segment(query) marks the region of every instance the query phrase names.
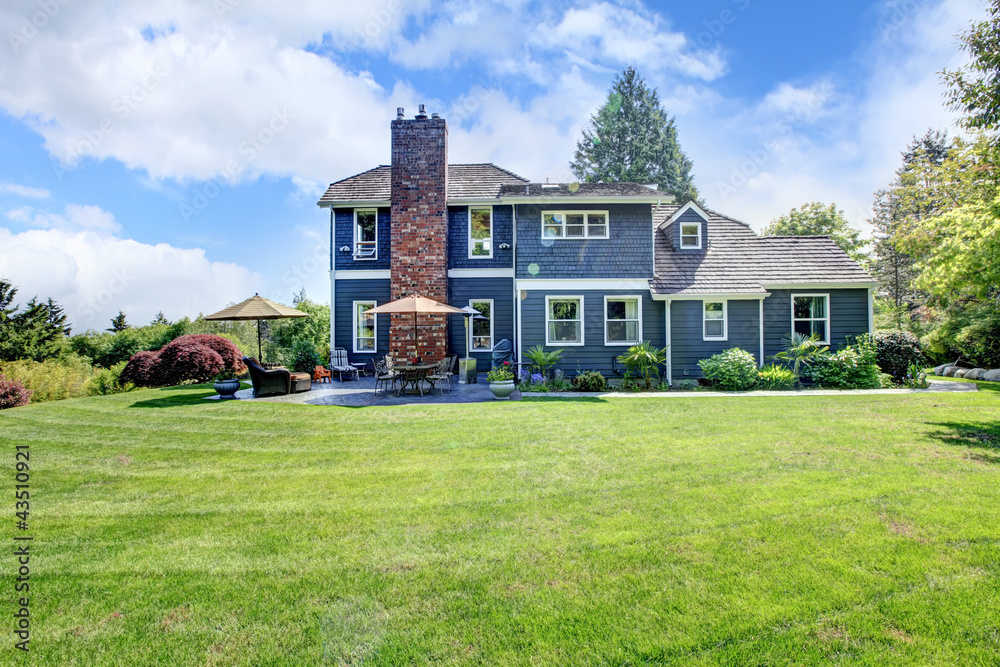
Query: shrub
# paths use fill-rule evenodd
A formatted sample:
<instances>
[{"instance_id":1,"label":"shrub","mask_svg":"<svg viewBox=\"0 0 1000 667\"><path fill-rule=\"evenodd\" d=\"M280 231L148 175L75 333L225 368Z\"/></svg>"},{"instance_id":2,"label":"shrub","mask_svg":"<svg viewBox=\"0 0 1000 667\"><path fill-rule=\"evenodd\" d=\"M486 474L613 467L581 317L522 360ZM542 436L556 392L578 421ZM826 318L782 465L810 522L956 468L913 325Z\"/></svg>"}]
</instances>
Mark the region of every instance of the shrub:
<instances>
[{"instance_id":1,"label":"shrub","mask_svg":"<svg viewBox=\"0 0 1000 667\"><path fill-rule=\"evenodd\" d=\"M809 336L796 332L790 332L783 337L781 342L786 348L772 357L777 360L792 363L792 371L797 381L800 376L808 376L808 370L816 358L826 353L829 347L819 345L819 336L815 333ZM806 370L802 369L803 364Z\"/></svg>"},{"instance_id":2,"label":"shrub","mask_svg":"<svg viewBox=\"0 0 1000 667\"><path fill-rule=\"evenodd\" d=\"M524 356L528 358L543 377L548 377L548 371L558 363L564 350L561 349L549 352L545 351L541 345L535 345L524 352Z\"/></svg>"},{"instance_id":3,"label":"shrub","mask_svg":"<svg viewBox=\"0 0 1000 667\"><path fill-rule=\"evenodd\" d=\"M300 340L295 343L292 350L292 369L297 372L312 372L316 366L322 365L322 360L318 352L312 342L308 340Z\"/></svg>"},{"instance_id":4,"label":"shrub","mask_svg":"<svg viewBox=\"0 0 1000 667\"><path fill-rule=\"evenodd\" d=\"M105 369L100 369L92 376L87 385L87 389L88 395L108 395L133 391L136 387L134 383L121 381L121 375L128 362L121 362L111 368Z\"/></svg>"},{"instance_id":5,"label":"shrub","mask_svg":"<svg viewBox=\"0 0 1000 667\"><path fill-rule=\"evenodd\" d=\"M810 370L811 376L816 383L824 386L843 389L874 389L881 388L880 371L875 362L876 354L874 344L866 334L857 339L856 344L847 346L832 354L825 354L817 358Z\"/></svg>"},{"instance_id":6,"label":"shrub","mask_svg":"<svg viewBox=\"0 0 1000 667\"><path fill-rule=\"evenodd\" d=\"M702 370L704 377L712 382L715 387L725 390L744 391L753 388L759 377L756 360L752 354L739 348L731 348L708 359L699 361L698 365Z\"/></svg>"},{"instance_id":7,"label":"shrub","mask_svg":"<svg viewBox=\"0 0 1000 667\"><path fill-rule=\"evenodd\" d=\"M580 373L571 381L577 390L587 392L601 392L606 391L607 387L606 378L598 371L587 371Z\"/></svg>"},{"instance_id":8,"label":"shrub","mask_svg":"<svg viewBox=\"0 0 1000 667\"><path fill-rule=\"evenodd\" d=\"M657 348L649 341L644 341L632 346L622 355L617 359L626 366L626 376L643 379L645 389L652 390L652 377L659 378L659 367L666 361L666 348Z\"/></svg>"},{"instance_id":9,"label":"shrub","mask_svg":"<svg viewBox=\"0 0 1000 667\"><path fill-rule=\"evenodd\" d=\"M891 375L896 384L902 383L905 379L910 365L922 363L925 359L919 340L915 335L907 331L892 330L875 333L873 338L876 350L876 362L882 371Z\"/></svg>"},{"instance_id":10,"label":"shrub","mask_svg":"<svg viewBox=\"0 0 1000 667\"><path fill-rule=\"evenodd\" d=\"M147 387L154 386L153 375L153 368L157 361L158 357L158 353L150 351L143 351L135 354L126 364L119 375L119 382L132 384L139 387Z\"/></svg>"},{"instance_id":11,"label":"shrub","mask_svg":"<svg viewBox=\"0 0 1000 667\"><path fill-rule=\"evenodd\" d=\"M902 386L913 389L924 389L929 387L930 383L928 382L926 373L923 369L921 364L914 363L909 366L905 377L902 383Z\"/></svg>"},{"instance_id":12,"label":"shrub","mask_svg":"<svg viewBox=\"0 0 1000 667\"><path fill-rule=\"evenodd\" d=\"M150 371L150 378L154 386L169 386L191 381L197 383L209 381L226 366L219 353L200 343L194 342L181 337L167 345L158 353Z\"/></svg>"},{"instance_id":13,"label":"shrub","mask_svg":"<svg viewBox=\"0 0 1000 667\"><path fill-rule=\"evenodd\" d=\"M786 367L774 364L769 364L760 369L757 388L764 390L786 390L794 388L797 380L794 372L790 369Z\"/></svg>"},{"instance_id":14,"label":"shrub","mask_svg":"<svg viewBox=\"0 0 1000 667\"><path fill-rule=\"evenodd\" d=\"M59 359L52 359L41 362L26 360L3 363L3 370L7 377L18 382L32 392L32 401L36 403L80 397L89 395L85 387L93 374L93 369L84 358L71 354Z\"/></svg>"},{"instance_id":15,"label":"shrub","mask_svg":"<svg viewBox=\"0 0 1000 667\"><path fill-rule=\"evenodd\" d=\"M178 337L167 345L193 343L202 345L216 352L222 359L224 369L239 373L245 372L246 368L242 361L242 354L239 348L230 340L224 336L211 334L191 334ZM305 370L312 371L316 365L320 365L322 361L318 360ZM315 348L311 348L315 356Z\"/></svg>"},{"instance_id":16,"label":"shrub","mask_svg":"<svg viewBox=\"0 0 1000 667\"><path fill-rule=\"evenodd\" d=\"M26 405L30 402L32 392L25 388L23 384L16 380L6 379L2 373L0 373L0 409L4 409L18 407Z\"/></svg>"},{"instance_id":17,"label":"shrub","mask_svg":"<svg viewBox=\"0 0 1000 667\"><path fill-rule=\"evenodd\" d=\"M964 327L955 338L958 349L968 362L976 367L989 368L1000 368L1000 315L984 315L968 326Z\"/></svg>"}]
</instances>

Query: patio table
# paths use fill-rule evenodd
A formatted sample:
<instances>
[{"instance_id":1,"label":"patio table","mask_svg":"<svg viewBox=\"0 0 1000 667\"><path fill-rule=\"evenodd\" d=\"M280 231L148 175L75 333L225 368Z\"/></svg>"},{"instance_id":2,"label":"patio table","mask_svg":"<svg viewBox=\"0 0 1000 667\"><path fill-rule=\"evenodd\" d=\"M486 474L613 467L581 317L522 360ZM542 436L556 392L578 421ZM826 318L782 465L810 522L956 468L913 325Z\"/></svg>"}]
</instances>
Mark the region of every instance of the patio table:
<instances>
[{"instance_id":1,"label":"patio table","mask_svg":"<svg viewBox=\"0 0 1000 667\"><path fill-rule=\"evenodd\" d=\"M400 386L396 393L398 397L402 392L407 391L407 386L411 390L418 390L423 397L423 391L421 383L425 381L429 383L432 391L434 387L434 382L428 377L438 365L436 364L410 364L406 365L397 365L392 368L400 372Z\"/></svg>"}]
</instances>

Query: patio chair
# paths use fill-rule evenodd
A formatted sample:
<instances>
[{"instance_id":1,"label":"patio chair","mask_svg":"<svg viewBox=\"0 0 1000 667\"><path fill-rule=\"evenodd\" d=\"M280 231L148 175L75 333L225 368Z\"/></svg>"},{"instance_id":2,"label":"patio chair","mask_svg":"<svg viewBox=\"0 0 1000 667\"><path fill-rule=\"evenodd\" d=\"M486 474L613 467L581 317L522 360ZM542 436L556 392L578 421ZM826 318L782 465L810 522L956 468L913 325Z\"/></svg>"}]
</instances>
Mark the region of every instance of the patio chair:
<instances>
[{"instance_id":1,"label":"patio chair","mask_svg":"<svg viewBox=\"0 0 1000 667\"><path fill-rule=\"evenodd\" d=\"M332 379L332 375L331 371L323 366L315 366L313 373L313 381L318 383L324 381L330 382Z\"/></svg>"},{"instance_id":2,"label":"patio chair","mask_svg":"<svg viewBox=\"0 0 1000 667\"><path fill-rule=\"evenodd\" d=\"M311 379L308 373L297 373L291 372L284 368L268 369L263 368L255 358L243 357L242 361L247 366L253 387L253 396L257 397L273 395L283 395L305 391L309 391L311 387Z\"/></svg>"},{"instance_id":3,"label":"patio chair","mask_svg":"<svg viewBox=\"0 0 1000 667\"><path fill-rule=\"evenodd\" d=\"M427 378L436 384L439 383L442 394L446 386L449 392L452 390L452 382L454 362L458 355L454 355L443 358L439 363L438 366Z\"/></svg>"},{"instance_id":4,"label":"patio chair","mask_svg":"<svg viewBox=\"0 0 1000 667\"><path fill-rule=\"evenodd\" d=\"M375 362L375 394L377 396L380 384L387 388L394 387L398 376L397 372L389 370L385 360Z\"/></svg>"},{"instance_id":5,"label":"patio chair","mask_svg":"<svg viewBox=\"0 0 1000 667\"><path fill-rule=\"evenodd\" d=\"M342 383L344 374L353 375L356 380L359 379L359 369L349 363L346 350L343 348L334 348L331 352L331 367L332 372L338 374L338 378Z\"/></svg>"}]
</instances>

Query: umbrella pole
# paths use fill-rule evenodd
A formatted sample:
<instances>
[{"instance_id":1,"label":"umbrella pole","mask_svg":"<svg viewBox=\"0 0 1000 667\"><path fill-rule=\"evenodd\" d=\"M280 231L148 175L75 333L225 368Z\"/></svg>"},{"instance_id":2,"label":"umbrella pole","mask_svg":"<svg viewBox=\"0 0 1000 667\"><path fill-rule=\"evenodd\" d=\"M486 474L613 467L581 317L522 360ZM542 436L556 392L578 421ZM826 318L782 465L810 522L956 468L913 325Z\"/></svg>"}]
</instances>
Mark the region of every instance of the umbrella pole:
<instances>
[{"instance_id":1,"label":"umbrella pole","mask_svg":"<svg viewBox=\"0 0 1000 667\"><path fill-rule=\"evenodd\" d=\"M258 318L257 322L258 338L258 356L262 364L264 362L261 351L261 338L260 321Z\"/></svg>"},{"instance_id":2,"label":"umbrella pole","mask_svg":"<svg viewBox=\"0 0 1000 667\"><path fill-rule=\"evenodd\" d=\"M417 341L417 313L415 310L414 315L414 358L418 358Z\"/></svg>"}]
</instances>

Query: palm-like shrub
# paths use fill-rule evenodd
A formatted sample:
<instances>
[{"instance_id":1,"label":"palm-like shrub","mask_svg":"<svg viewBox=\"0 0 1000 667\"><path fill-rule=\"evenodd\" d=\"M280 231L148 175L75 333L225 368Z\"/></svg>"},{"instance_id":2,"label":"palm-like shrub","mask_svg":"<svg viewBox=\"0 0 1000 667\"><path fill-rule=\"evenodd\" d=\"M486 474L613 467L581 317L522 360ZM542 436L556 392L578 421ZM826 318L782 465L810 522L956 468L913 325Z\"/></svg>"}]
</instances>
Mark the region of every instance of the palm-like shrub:
<instances>
[{"instance_id":1,"label":"palm-like shrub","mask_svg":"<svg viewBox=\"0 0 1000 667\"><path fill-rule=\"evenodd\" d=\"M549 370L558 364L564 349L548 352L540 345L535 345L524 352L525 357L527 357L542 376L547 379Z\"/></svg>"},{"instance_id":2,"label":"palm-like shrub","mask_svg":"<svg viewBox=\"0 0 1000 667\"><path fill-rule=\"evenodd\" d=\"M659 378L659 367L666 361L666 348L657 348L649 341L644 341L632 346L622 355L618 357L619 361L625 365L629 377L642 378L646 390L652 389L652 381L653 377Z\"/></svg>"},{"instance_id":3,"label":"palm-like shrub","mask_svg":"<svg viewBox=\"0 0 1000 667\"><path fill-rule=\"evenodd\" d=\"M704 377L712 382L713 386L723 390L744 391L751 389L756 385L759 375L756 359L752 354L740 348L731 348L704 360L698 362Z\"/></svg>"},{"instance_id":4,"label":"palm-like shrub","mask_svg":"<svg viewBox=\"0 0 1000 667\"><path fill-rule=\"evenodd\" d=\"M823 355L829 350L829 346L820 346L819 337L815 333L809 336L796 332L791 332L782 338L782 343L786 348L774 356L775 360L792 363L792 371L798 381L801 376L801 365L810 366L815 360Z\"/></svg>"}]
</instances>

